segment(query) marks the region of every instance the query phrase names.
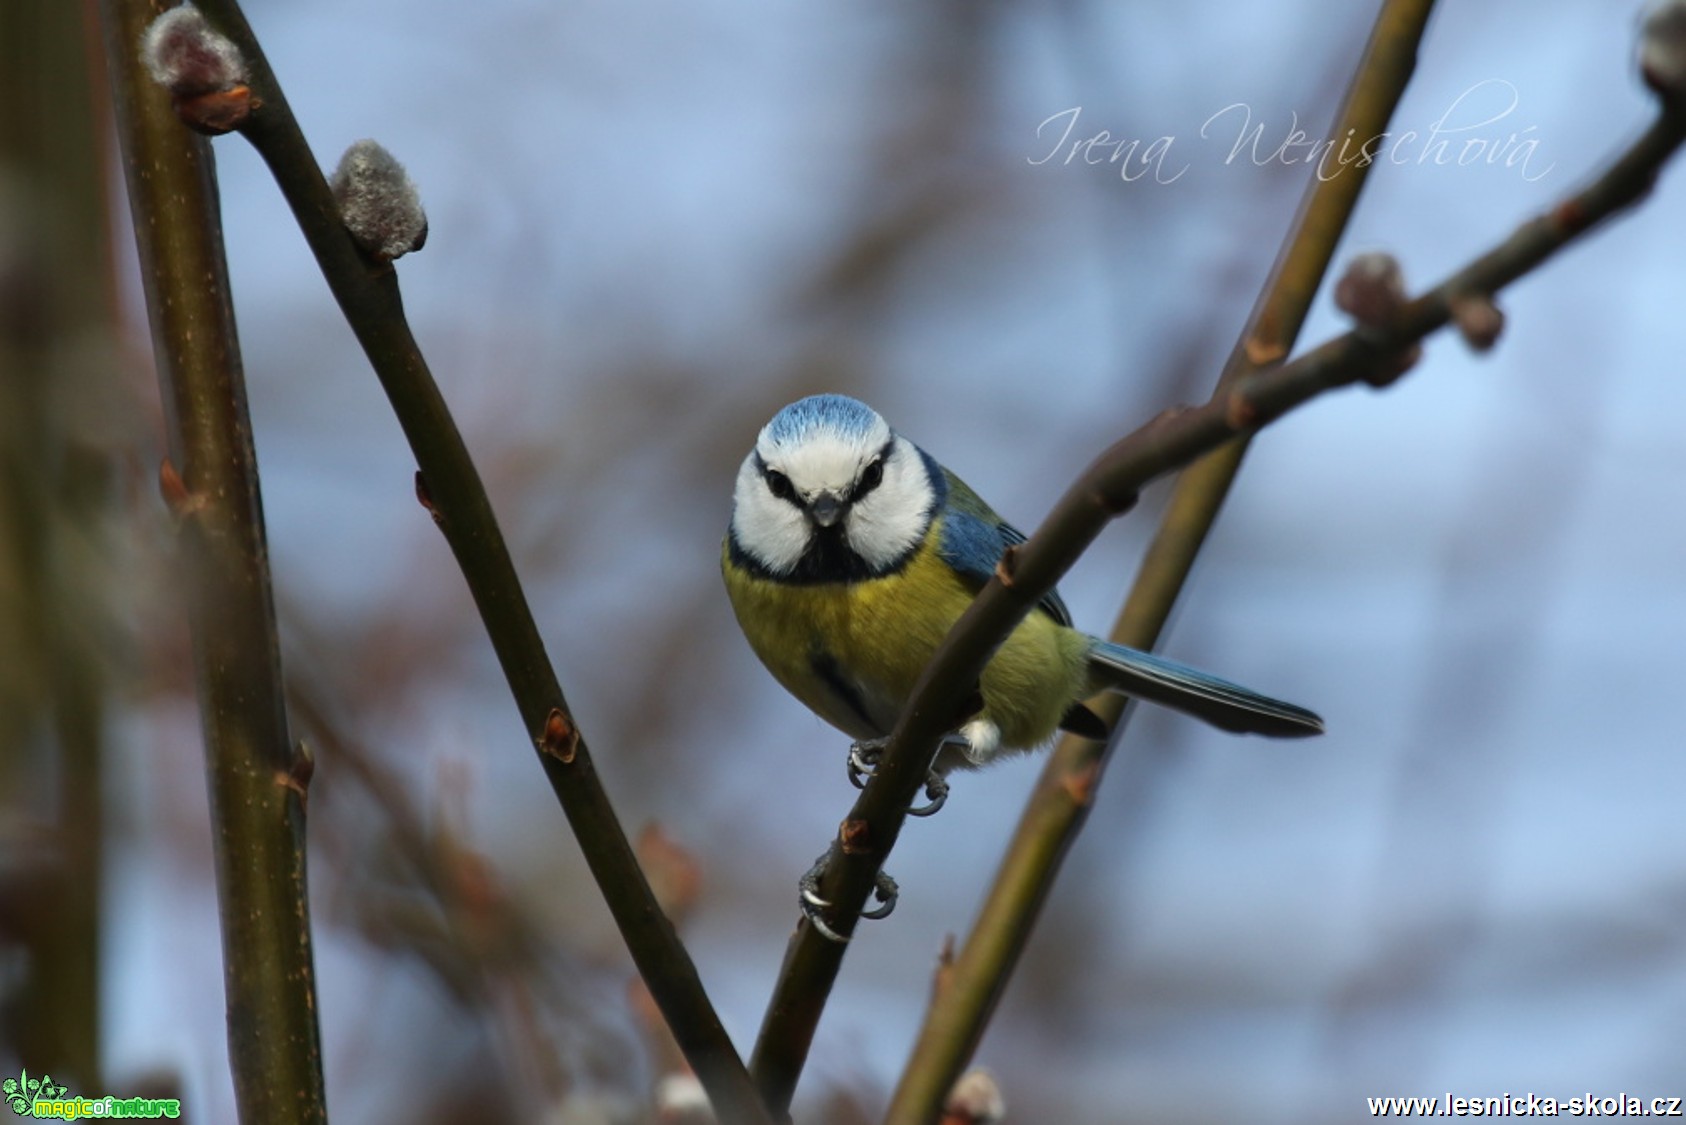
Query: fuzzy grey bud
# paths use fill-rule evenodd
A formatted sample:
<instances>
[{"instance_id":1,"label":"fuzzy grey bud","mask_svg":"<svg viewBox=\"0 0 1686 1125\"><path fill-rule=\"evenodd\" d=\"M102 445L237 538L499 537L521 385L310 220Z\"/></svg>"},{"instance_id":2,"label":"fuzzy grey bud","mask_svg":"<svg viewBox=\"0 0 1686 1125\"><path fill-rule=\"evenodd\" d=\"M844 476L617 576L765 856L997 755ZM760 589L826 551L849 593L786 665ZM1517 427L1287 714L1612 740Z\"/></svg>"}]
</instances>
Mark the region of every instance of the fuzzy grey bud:
<instances>
[{"instance_id":1,"label":"fuzzy grey bud","mask_svg":"<svg viewBox=\"0 0 1686 1125\"><path fill-rule=\"evenodd\" d=\"M246 84L247 66L236 45L211 27L196 7L185 4L166 11L153 20L142 37L141 58L153 78L170 93L174 109L186 125L214 136L239 127L259 104Z\"/></svg>"},{"instance_id":2,"label":"fuzzy grey bud","mask_svg":"<svg viewBox=\"0 0 1686 1125\"><path fill-rule=\"evenodd\" d=\"M211 28L198 8L185 4L166 11L151 22L142 38L142 58L154 80L176 95L196 95L227 88L245 82L247 75L245 62L234 43Z\"/></svg>"},{"instance_id":3,"label":"fuzzy grey bud","mask_svg":"<svg viewBox=\"0 0 1686 1125\"><path fill-rule=\"evenodd\" d=\"M1504 317L1502 312L1490 297L1484 294L1468 294L1454 299L1450 305L1453 322L1469 347L1476 352L1485 352L1493 346L1503 329Z\"/></svg>"},{"instance_id":4,"label":"fuzzy grey bud","mask_svg":"<svg viewBox=\"0 0 1686 1125\"><path fill-rule=\"evenodd\" d=\"M1393 256L1384 252L1368 252L1354 257L1335 287L1334 298L1338 308L1355 318L1360 336L1368 329L1385 329L1396 317L1407 300L1402 268ZM1409 370L1421 358L1421 346L1413 343L1389 354L1381 364L1364 376L1365 381L1376 387L1387 386Z\"/></svg>"},{"instance_id":5,"label":"fuzzy grey bud","mask_svg":"<svg viewBox=\"0 0 1686 1125\"><path fill-rule=\"evenodd\" d=\"M1402 271L1398 262L1393 256L1384 252L1368 252L1354 257L1333 291L1336 305L1363 326L1379 326L1388 322L1404 302L1405 290Z\"/></svg>"},{"instance_id":6,"label":"fuzzy grey bud","mask_svg":"<svg viewBox=\"0 0 1686 1125\"><path fill-rule=\"evenodd\" d=\"M417 190L402 165L378 142L362 139L346 149L330 181L341 212L341 218L354 240L374 258L385 263L423 246L429 229Z\"/></svg>"},{"instance_id":7,"label":"fuzzy grey bud","mask_svg":"<svg viewBox=\"0 0 1686 1125\"><path fill-rule=\"evenodd\" d=\"M997 1081L987 1069L974 1068L964 1073L955 1083L945 1103L942 1120L943 1125L996 1125L1004 1119L1006 1111L1005 1103Z\"/></svg>"},{"instance_id":8,"label":"fuzzy grey bud","mask_svg":"<svg viewBox=\"0 0 1686 1125\"><path fill-rule=\"evenodd\" d=\"M1686 0L1653 0L1643 12L1639 46L1639 63L1643 78L1652 89L1665 98L1678 99L1686 94Z\"/></svg>"}]
</instances>

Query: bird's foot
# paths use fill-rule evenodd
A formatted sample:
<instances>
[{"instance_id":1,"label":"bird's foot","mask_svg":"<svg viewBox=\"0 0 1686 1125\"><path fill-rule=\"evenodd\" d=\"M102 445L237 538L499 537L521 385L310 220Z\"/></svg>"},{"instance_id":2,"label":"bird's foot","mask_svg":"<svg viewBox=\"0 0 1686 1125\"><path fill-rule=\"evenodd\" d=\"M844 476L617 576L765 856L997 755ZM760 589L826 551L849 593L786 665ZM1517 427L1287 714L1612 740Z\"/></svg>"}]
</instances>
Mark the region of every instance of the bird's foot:
<instances>
[{"instance_id":1,"label":"bird's foot","mask_svg":"<svg viewBox=\"0 0 1686 1125\"><path fill-rule=\"evenodd\" d=\"M858 789L864 789L866 782L876 772L889 738L854 742L851 746L847 762L849 780ZM933 815L946 801L949 791L948 782L934 769L928 772L924 788L927 803L909 808L908 815L922 817ZM968 745L964 737L958 734L945 735L945 743Z\"/></svg>"},{"instance_id":2,"label":"bird's foot","mask_svg":"<svg viewBox=\"0 0 1686 1125\"><path fill-rule=\"evenodd\" d=\"M935 814L945 804L949 794L949 787L946 779L934 770L928 771L924 789L927 804L912 806L908 809L908 816L925 817Z\"/></svg>"},{"instance_id":3,"label":"bird's foot","mask_svg":"<svg viewBox=\"0 0 1686 1125\"><path fill-rule=\"evenodd\" d=\"M829 852L821 855L799 881L800 905L803 914L823 937L838 944L846 943L850 936L837 933L827 924L822 915L833 904L818 893L819 883L827 867ZM881 905L861 912L860 919L877 920L886 917L894 910L899 894L897 883L887 872L878 871L873 896Z\"/></svg>"},{"instance_id":4,"label":"bird's foot","mask_svg":"<svg viewBox=\"0 0 1686 1125\"><path fill-rule=\"evenodd\" d=\"M864 789L866 782L875 772L889 741L888 737L854 742L851 746L847 761L847 771L850 782L858 789Z\"/></svg>"}]
</instances>

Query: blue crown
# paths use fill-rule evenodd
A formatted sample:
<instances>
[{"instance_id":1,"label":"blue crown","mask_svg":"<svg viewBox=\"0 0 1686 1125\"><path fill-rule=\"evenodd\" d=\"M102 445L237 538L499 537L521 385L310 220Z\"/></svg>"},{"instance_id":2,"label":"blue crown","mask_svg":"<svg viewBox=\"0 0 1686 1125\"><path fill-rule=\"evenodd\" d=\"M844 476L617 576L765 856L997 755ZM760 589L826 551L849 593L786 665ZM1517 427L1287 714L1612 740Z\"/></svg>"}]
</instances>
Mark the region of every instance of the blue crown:
<instances>
[{"instance_id":1,"label":"blue crown","mask_svg":"<svg viewBox=\"0 0 1686 1125\"><path fill-rule=\"evenodd\" d=\"M798 444L817 431L826 430L846 439L861 439L882 422L876 412L858 400L839 394L819 394L804 398L786 406L775 415L766 427L767 436L780 445Z\"/></svg>"}]
</instances>

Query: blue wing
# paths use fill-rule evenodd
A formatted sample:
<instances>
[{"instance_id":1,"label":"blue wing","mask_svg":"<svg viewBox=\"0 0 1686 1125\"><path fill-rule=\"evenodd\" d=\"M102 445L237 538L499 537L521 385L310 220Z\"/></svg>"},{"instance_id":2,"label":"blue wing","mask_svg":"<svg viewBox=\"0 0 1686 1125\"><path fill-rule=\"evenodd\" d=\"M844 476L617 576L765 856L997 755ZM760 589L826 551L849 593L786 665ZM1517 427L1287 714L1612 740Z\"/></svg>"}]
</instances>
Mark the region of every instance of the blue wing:
<instances>
[{"instance_id":1,"label":"blue wing","mask_svg":"<svg viewBox=\"0 0 1686 1125\"><path fill-rule=\"evenodd\" d=\"M942 519L938 551L941 558L980 589L993 575L997 564L1007 547L1025 543L1026 536L999 516L957 476L938 465L927 456L933 480L941 480L946 486L945 496L939 497ZM1073 623L1067 607L1056 591L1049 591L1038 606L1058 623L1070 627Z\"/></svg>"}]
</instances>

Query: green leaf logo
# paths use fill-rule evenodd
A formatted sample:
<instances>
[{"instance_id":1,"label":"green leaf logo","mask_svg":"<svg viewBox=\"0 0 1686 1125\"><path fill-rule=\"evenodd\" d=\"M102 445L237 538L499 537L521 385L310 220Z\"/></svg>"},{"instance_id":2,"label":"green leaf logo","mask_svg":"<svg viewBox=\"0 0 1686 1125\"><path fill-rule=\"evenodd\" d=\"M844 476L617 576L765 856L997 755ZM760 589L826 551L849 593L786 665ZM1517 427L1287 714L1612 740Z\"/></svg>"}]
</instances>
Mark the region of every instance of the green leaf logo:
<instances>
[{"instance_id":1,"label":"green leaf logo","mask_svg":"<svg viewBox=\"0 0 1686 1125\"><path fill-rule=\"evenodd\" d=\"M68 1087L53 1082L49 1075L44 1074L38 1079L30 1078L25 1069L17 1079L7 1078L0 1082L0 1092L14 1113L20 1115L30 1115L33 1101L40 1099L61 1099L67 1094Z\"/></svg>"}]
</instances>

